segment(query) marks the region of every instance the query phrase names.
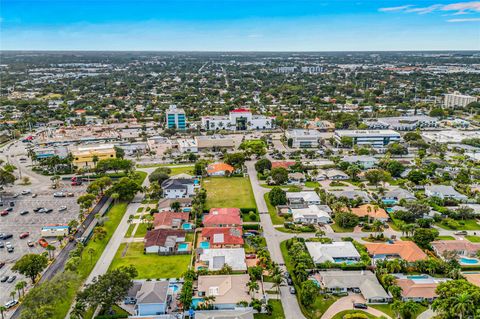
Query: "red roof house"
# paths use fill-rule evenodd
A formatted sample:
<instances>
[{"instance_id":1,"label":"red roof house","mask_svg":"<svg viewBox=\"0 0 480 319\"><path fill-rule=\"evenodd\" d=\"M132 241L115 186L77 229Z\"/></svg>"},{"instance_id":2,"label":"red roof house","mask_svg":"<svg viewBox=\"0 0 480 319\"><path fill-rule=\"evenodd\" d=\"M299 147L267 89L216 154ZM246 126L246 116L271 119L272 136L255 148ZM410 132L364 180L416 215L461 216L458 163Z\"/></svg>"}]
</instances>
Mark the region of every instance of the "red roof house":
<instances>
[{"instance_id":1,"label":"red roof house","mask_svg":"<svg viewBox=\"0 0 480 319\"><path fill-rule=\"evenodd\" d=\"M239 208L211 208L208 215L205 215L203 221L204 227L231 227L240 226L242 222L241 219L241 213Z\"/></svg>"},{"instance_id":2,"label":"red roof house","mask_svg":"<svg viewBox=\"0 0 480 319\"><path fill-rule=\"evenodd\" d=\"M241 227L207 227L203 229L201 234L202 240L200 241L208 241L210 244L210 248L231 248L242 247L244 243L242 236L243 232Z\"/></svg>"},{"instance_id":3,"label":"red roof house","mask_svg":"<svg viewBox=\"0 0 480 319\"><path fill-rule=\"evenodd\" d=\"M291 166L295 165L296 162L292 161L274 161L276 162L272 162L272 169L281 167L287 169L287 171L290 167Z\"/></svg>"},{"instance_id":4,"label":"red roof house","mask_svg":"<svg viewBox=\"0 0 480 319\"><path fill-rule=\"evenodd\" d=\"M189 220L189 212L177 212L165 211L167 212L162 212L154 214L154 219L153 223L155 229L161 229L170 228L175 229L180 228L183 223Z\"/></svg>"}]
</instances>

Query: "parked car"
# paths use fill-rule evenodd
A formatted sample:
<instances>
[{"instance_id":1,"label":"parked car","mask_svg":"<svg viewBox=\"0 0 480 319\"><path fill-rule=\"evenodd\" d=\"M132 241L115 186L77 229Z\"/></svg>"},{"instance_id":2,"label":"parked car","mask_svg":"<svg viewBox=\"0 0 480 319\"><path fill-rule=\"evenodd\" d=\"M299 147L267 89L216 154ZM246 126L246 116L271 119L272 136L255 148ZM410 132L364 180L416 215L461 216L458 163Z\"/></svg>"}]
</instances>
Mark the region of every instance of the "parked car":
<instances>
[{"instance_id":1,"label":"parked car","mask_svg":"<svg viewBox=\"0 0 480 319\"><path fill-rule=\"evenodd\" d=\"M35 212L38 212L42 209L44 208L42 207L38 207L32 210Z\"/></svg>"},{"instance_id":2,"label":"parked car","mask_svg":"<svg viewBox=\"0 0 480 319\"><path fill-rule=\"evenodd\" d=\"M2 234L1 238L0 239L6 240L12 238L13 238L13 234Z\"/></svg>"},{"instance_id":3,"label":"parked car","mask_svg":"<svg viewBox=\"0 0 480 319\"><path fill-rule=\"evenodd\" d=\"M46 213L47 209L45 208L40 208L42 209L38 210L38 213Z\"/></svg>"},{"instance_id":4,"label":"parked car","mask_svg":"<svg viewBox=\"0 0 480 319\"><path fill-rule=\"evenodd\" d=\"M4 267L5 266L5 262L0 262L0 269Z\"/></svg>"},{"instance_id":5,"label":"parked car","mask_svg":"<svg viewBox=\"0 0 480 319\"><path fill-rule=\"evenodd\" d=\"M48 246L48 242L43 238L40 238L38 241L39 244L44 248Z\"/></svg>"},{"instance_id":6,"label":"parked car","mask_svg":"<svg viewBox=\"0 0 480 319\"><path fill-rule=\"evenodd\" d=\"M15 275L11 276L7 281L7 283L13 283L15 281L16 277Z\"/></svg>"},{"instance_id":7,"label":"parked car","mask_svg":"<svg viewBox=\"0 0 480 319\"><path fill-rule=\"evenodd\" d=\"M29 237L30 233L29 235L29 232L23 232L25 233L21 233L19 237L21 239L23 239Z\"/></svg>"},{"instance_id":8,"label":"parked car","mask_svg":"<svg viewBox=\"0 0 480 319\"><path fill-rule=\"evenodd\" d=\"M362 303L354 303L353 306L354 308L359 309L368 309L368 306L366 304Z\"/></svg>"},{"instance_id":9,"label":"parked car","mask_svg":"<svg viewBox=\"0 0 480 319\"><path fill-rule=\"evenodd\" d=\"M52 195L55 197L66 197L66 194L63 192L56 192Z\"/></svg>"},{"instance_id":10,"label":"parked car","mask_svg":"<svg viewBox=\"0 0 480 319\"><path fill-rule=\"evenodd\" d=\"M0 242L0 248L5 248L5 244L2 242Z\"/></svg>"},{"instance_id":11,"label":"parked car","mask_svg":"<svg viewBox=\"0 0 480 319\"><path fill-rule=\"evenodd\" d=\"M291 278L287 278L287 284L291 286L293 285L293 282Z\"/></svg>"},{"instance_id":12,"label":"parked car","mask_svg":"<svg viewBox=\"0 0 480 319\"><path fill-rule=\"evenodd\" d=\"M13 196L13 198L16 198L21 195L19 193L15 193Z\"/></svg>"},{"instance_id":13,"label":"parked car","mask_svg":"<svg viewBox=\"0 0 480 319\"><path fill-rule=\"evenodd\" d=\"M23 195L26 195L31 193L31 190L24 190L20 193Z\"/></svg>"},{"instance_id":14,"label":"parked car","mask_svg":"<svg viewBox=\"0 0 480 319\"><path fill-rule=\"evenodd\" d=\"M5 308L9 309L13 307L18 304L18 300L12 300L10 301L5 304Z\"/></svg>"},{"instance_id":15,"label":"parked car","mask_svg":"<svg viewBox=\"0 0 480 319\"><path fill-rule=\"evenodd\" d=\"M74 197L74 193L72 192L68 192L67 195L67 197Z\"/></svg>"},{"instance_id":16,"label":"parked car","mask_svg":"<svg viewBox=\"0 0 480 319\"><path fill-rule=\"evenodd\" d=\"M31 241L28 241L27 243L28 247L34 247L35 246L35 242Z\"/></svg>"},{"instance_id":17,"label":"parked car","mask_svg":"<svg viewBox=\"0 0 480 319\"><path fill-rule=\"evenodd\" d=\"M20 212L20 215L25 215L29 213L29 211L27 210L23 210L25 211Z\"/></svg>"},{"instance_id":18,"label":"parked car","mask_svg":"<svg viewBox=\"0 0 480 319\"><path fill-rule=\"evenodd\" d=\"M33 195L32 193L32 198L36 198L38 196L35 192Z\"/></svg>"},{"instance_id":19,"label":"parked car","mask_svg":"<svg viewBox=\"0 0 480 319\"><path fill-rule=\"evenodd\" d=\"M464 231L460 231L454 232L454 235L459 235L464 236L468 235L468 232L463 230Z\"/></svg>"},{"instance_id":20,"label":"parked car","mask_svg":"<svg viewBox=\"0 0 480 319\"><path fill-rule=\"evenodd\" d=\"M45 213L48 213L46 214L53 212L53 209L49 208L51 209L46 209Z\"/></svg>"},{"instance_id":21,"label":"parked car","mask_svg":"<svg viewBox=\"0 0 480 319\"><path fill-rule=\"evenodd\" d=\"M294 287L292 286L289 287L289 292L292 294L296 294L296 291Z\"/></svg>"},{"instance_id":22,"label":"parked car","mask_svg":"<svg viewBox=\"0 0 480 319\"><path fill-rule=\"evenodd\" d=\"M3 276L0 278L0 282L6 282L7 281L9 277L7 276Z\"/></svg>"},{"instance_id":23,"label":"parked car","mask_svg":"<svg viewBox=\"0 0 480 319\"><path fill-rule=\"evenodd\" d=\"M6 211L11 212L13 211L13 207L7 207L9 208L5 209Z\"/></svg>"},{"instance_id":24,"label":"parked car","mask_svg":"<svg viewBox=\"0 0 480 319\"><path fill-rule=\"evenodd\" d=\"M1 211L0 216L6 216L10 213L6 210L2 210L4 211Z\"/></svg>"}]
</instances>

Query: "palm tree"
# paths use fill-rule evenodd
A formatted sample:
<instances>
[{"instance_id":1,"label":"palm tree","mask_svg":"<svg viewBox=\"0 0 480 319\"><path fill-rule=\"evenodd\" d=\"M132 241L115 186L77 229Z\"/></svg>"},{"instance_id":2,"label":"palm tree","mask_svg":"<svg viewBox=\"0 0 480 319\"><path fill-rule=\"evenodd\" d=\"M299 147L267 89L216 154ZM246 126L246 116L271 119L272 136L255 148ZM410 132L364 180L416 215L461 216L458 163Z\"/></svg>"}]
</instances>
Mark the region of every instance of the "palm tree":
<instances>
[{"instance_id":1,"label":"palm tree","mask_svg":"<svg viewBox=\"0 0 480 319\"><path fill-rule=\"evenodd\" d=\"M2 319L5 319L4 314L4 312L8 309L4 306L0 306L0 314Z\"/></svg>"},{"instance_id":2,"label":"palm tree","mask_svg":"<svg viewBox=\"0 0 480 319\"><path fill-rule=\"evenodd\" d=\"M381 221L377 220L375 220L372 225L372 230L376 233L377 237L379 232L380 233L382 229L383 224L382 223Z\"/></svg>"},{"instance_id":3,"label":"palm tree","mask_svg":"<svg viewBox=\"0 0 480 319\"><path fill-rule=\"evenodd\" d=\"M99 160L99 157L97 155L93 155L92 159L92 163L93 161L95 168Z\"/></svg>"},{"instance_id":4,"label":"palm tree","mask_svg":"<svg viewBox=\"0 0 480 319\"><path fill-rule=\"evenodd\" d=\"M10 296L12 297L12 301L16 300L14 298L17 293L15 290L10 292Z\"/></svg>"},{"instance_id":5,"label":"palm tree","mask_svg":"<svg viewBox=\"0 0 480 319\"><path fill-rule=\"evenodd\" d=\"M467 314L472 313L475 307L473 303L472 299L469 293L465 292L463 292L455 297L453 305L451 310L458 315L460 319L463 319L466 313Z\"/></svg>"},{"instance_id":6,"label":"palm tree","mask_svg":"<svg viewBox=\"0 0 480 319\"><path fill-rule=\"evenodd\" d=\"M402 317L406 319L414 318L412 317L418 312L420 308L419 304L413 301L408 301L404 303L402 309Z\"/></svg>"},{"instance_id":7,"label":"palm tree","mask_svg":"<svg viewBox=\"0 0 480 319\"><path fill-rule=\"evenodd\" d=\"M55 251L56 247L52 245L49 244L45 249L48 251L49 257L51 259L53 259L53 251Z\"/></svg>"},{"instance_id":8,"label":"palm tree","mask_svg":"<svg viewBox=\"0 0 480 319\"><path fill-rule=\"evenodd\" d=\"M116 203L119 197L119 194L117 193L112 193L110 197L111 197L114 202L115 203Z\"/></svg>"},{"instance_id":9,"label":"palm tree","mask_svg":"<svg viewBox=\"0 0 480 319\"><path fill-rule=\"evenodd\" d=\"M85 312L85 303L81 301L77 301L72 309L70 314L70 318L75 319L82 319Z\"/></svg>"},{"instance_id":10,"label":"palm tree","mask_svg":"<svg viewBox=\"0 0 480 319\"><path fill-rule=\"evenodd\" d=\"M16 289L20 289L22 292L22 296L25 296L25 289L27 285L27 282L25 281L19 281L16 285Z\"/></svg>"},{"instance_id":11,"label":"palm tree","mask_svg":"<svg viewBox=\"0 0 480 319\"><path fill-rule=\"evenodd\" d=\"M247 287L249 292L252 296L253 298L253 294L251 294L255 291L258 291L259 287L258 282L255 280L251 280L247 283Z\"/></svg>"},{"instance_id":12,"label":"palm tree","mask_svg":"<svg viewBox=\"0 0 480 319\"><path fill-rule=\"evenodd\" d=\"M90 257L90 265L92 264L93 260L93 256L95 252L95 249L91 248L93 247L88 247L86 253L87 251L87 253Z\"/></svg>"},{"instance_id":13,"label":"palm tree","mask_svg":"<svg viewBox=\"0 0 480 319\"><path fill-rule=\"evenodd\" d=\"M277 292L277 300L280 293L280 287L283 282L284 282L284 278L281 274L277 274L272 277L273 281L273 287L276 288Z\"/></svg>"},{"instance_id":14,"label":"palm tree","mask_svg":"<svg viewBox=\"0 0 480 319\"><path fill-rule=\"evenodd\" d=\"M316 237L322 238L326 234L325 231L321 230L318 230L315 234Z\"/></svg>"}]
</instances>

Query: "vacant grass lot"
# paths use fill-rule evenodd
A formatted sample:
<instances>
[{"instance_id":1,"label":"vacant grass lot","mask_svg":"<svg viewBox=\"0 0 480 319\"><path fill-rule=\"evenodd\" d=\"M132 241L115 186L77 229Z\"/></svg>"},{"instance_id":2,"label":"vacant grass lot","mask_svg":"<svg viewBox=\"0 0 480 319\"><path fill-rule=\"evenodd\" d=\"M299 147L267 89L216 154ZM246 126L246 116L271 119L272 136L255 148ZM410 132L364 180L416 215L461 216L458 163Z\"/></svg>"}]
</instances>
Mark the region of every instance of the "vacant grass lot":
<instances>
[{"instance_id":1,"label":"vacant grass lot","mask_svg":"<svg viewBox=\"0 0 480 319\"><path fill-rule=\"evenodd\" d=\"M134 235L134 237L141 238L145 237L145 236L147 232L148 223L140 223Z\"/></svg>"},{"instance_id":2,"label":"vacant grass lot","mask_svg":"<svg viewBox=\"0 0 480 319\"><path fill-rule=\"evenodd\" d=\"M438 236L438 237L434 239L436 240L454 240L456 239L452 236Z\"/></svg>"},{"instance_id":3,"label":"vacant grass lot","mask_svg":"<svg viewBox=\"0 0 480 319\"><path fill-rule=\"evenodd\" d=\"M256 208L254 197L250 182L248 178L240 177L212 177L203 179L202 186L207 190L207 195L206 208L209 209L215 207L226 207L249 208Z\"/></svg>"},{"instance_id":4,"label":"vacant grass lot","mask_svg":"<svg viewBox=\"0 0 480 319\"><path fill-rule=\"evenodd\" d=\"M480 236L476 236L470 235L469 236L465 236L465 238L471 242L478 243L480 243Z\"/></svg>"},{"instance_id":5,"label":"vacant grass lot","mask_svg":"<svg viewBox=\"0 0 480 319\"><path fill-rule=\"evenodd\" d=\"M480 224L474 219L469 219L471 220L458 221L460 224L460 226L455 229L454 229L443 224L440 222L434 224L438 226L438 227L449 230L480 230Z\"/></svg>"},{"instance_id":6,"label":"vacant grass lot","mask_svg":"<svg viewBox=\"0 0 480 319\"><path fill-rule=\"evenodd\" d=\"M330 224L330 225L334 232L340 233L349 232L353 232L354 227L350 228L344 228L335 223L334 224Z\"/></svg>"},{"instance_id":7,"label":"vacant grass lot","mask_svg":"<svg viewBox=\"0 0 480 319\"><path fill-rule=\"evenodd\" d=\"M276 209L270 202L268 195L268 193L267 192L264 196L265 201L268 208L269 214L274 225L283 225L285 220L283 217L278 215L276 211Z\"/></svg>"},{"instance_id":8,"label":"vacant grass lot","mask_svg":"<svg viewBox=\"0 0 480 319\"><path fill-rule=\"evenodd\" d=\"M110 267L111 270L123 266L127 266L131 265L135 266L138 272L138 279L180 278L187 270L191 259L191 255L183 255L161 256L154 254L143 254L144 244L142 243L130 243L125 256L121 257L126 245L124 242L120 246Z\"/></svg>"}]
</instances>

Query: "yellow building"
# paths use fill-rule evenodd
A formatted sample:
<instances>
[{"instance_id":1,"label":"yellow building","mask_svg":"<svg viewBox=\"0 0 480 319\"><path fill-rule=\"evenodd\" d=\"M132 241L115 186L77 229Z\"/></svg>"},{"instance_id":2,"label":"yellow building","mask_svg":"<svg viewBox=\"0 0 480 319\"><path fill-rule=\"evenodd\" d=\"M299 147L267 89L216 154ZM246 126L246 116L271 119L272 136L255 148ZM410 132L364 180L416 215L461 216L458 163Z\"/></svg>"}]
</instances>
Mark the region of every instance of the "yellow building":
<instances>
[{"instance_id":1,"label":"yellow building","mask_svg":"<svg viewBox=\"0 0 480 319\"><path fill-rule=\"evenodd\" d=\"M73 159L73 163L79 168L83 168L88 167L92 168L95 166L94 159L95 156L98 160L98 161L117 157L113 144L106 144L104 145L99 145L84 147L78 147L76 150L72 151Z\"/></svg>"}]
</instances>

